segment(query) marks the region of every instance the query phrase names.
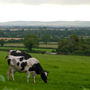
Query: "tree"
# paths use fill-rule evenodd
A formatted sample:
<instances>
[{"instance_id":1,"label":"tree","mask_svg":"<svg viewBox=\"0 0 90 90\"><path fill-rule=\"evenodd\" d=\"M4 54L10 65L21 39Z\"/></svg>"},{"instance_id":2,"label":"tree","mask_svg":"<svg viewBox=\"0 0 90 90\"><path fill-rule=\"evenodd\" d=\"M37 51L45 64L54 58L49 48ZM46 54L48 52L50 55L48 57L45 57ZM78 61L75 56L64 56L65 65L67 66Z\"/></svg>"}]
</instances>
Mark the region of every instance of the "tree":
<instances>
[{"instance_id":1,"label":"tree","mask_svg":"<svg viewBox=\"0 0 90 90\"><path fill-rule=\"evenodd\" d=\"M38 46L39 45L38 38L36 35L30 34L25 37L24 38L24 46L30 50L31 52L32 50L32 48Z\"/></svg>"},{"instance_id":2,"label":"tree","mask_svg":"<svg viewBox=\"0 0 90 90\"><path fill-rule=\"evenodd\" d=\"M4 46L5 42L2 38L0 41L0 45L3 46Z\"/></svg>"},{"instance_id":3,"label":"tree","mask_svg":"<svg viewBox=\"0 0 90 90\"><path fill-rule=\"evenodd\" d=\"M80 39L78 36L79 35L74 34L72 35L71 35L69 39L71 44L71 48L73 48L73 50L79 50L81 48L81 44Z\"/></svg>"},{"instance_id":4,"label":"tree","mask_svg":"<svg viewBox=\"0 0 90 90\"><path fill-rule=\"evenodd\" d=\"M56 50L58 53L67 54L71 52L72 52L72 50L70 46L70 43L68 39L61 39L58 43L58 49Z\"/></svg>"},{"instance_id":5,"label":"tree","mask_svg":"<svg viewBox=\"0 0 90 90\"><path fill-rule=\"evenodd\" d=\"M57 52L63 54L75 54L86 55L90 55L90 46L89 39L88 39L81 37L77 37L79 36L74 34L72 35L68 38L60 40L58 44Z\"/></svg>"},{"instance_id":6,"label":"tree","mask_svg":"<svg viewBox=\"0 0 90 90\"><path fill-rule=\"evenodd\" d=\"M50 38L51 38L49 34L44 34L42 37L43 42L47 45L50 40Z\"/></svg>"}]
</instances>

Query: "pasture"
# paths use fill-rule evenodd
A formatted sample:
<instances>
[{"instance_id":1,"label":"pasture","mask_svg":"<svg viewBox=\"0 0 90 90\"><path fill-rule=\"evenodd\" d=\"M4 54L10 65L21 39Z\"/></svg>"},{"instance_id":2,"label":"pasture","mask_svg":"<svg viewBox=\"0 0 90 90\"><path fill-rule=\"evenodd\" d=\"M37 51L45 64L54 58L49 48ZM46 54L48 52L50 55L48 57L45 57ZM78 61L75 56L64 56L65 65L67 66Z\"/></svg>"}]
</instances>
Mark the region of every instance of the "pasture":
<instances>
[{"instance_id":1,"label":"pasture","mask_svg":"<svg viewBox=\"0 0 90 90\"><path fill-rule=\"evenodd\" d=\"M17 47L0 47L0 49L1 51L6 50L4 51L15 50L24 50L25 52L25 50L29 51L27 49L22 47L23 48ZM51 52L56 50L57 49L52 49L40 48L32 48L33 51L35 51L39 52L40 50L40 52L45 51L48 53L52 53Z\"/></svg>"},{"instance_id":2,"label":"pasture","mask_svg":"<svg viewBox=\"0 0 90 90\"><path fill-rule=\"evenodd\" d=\"M48 42L47 46L44 42L40 42L39 45L39 47L43 48L41 47L46 48L57 48L58 47L58 43L56 42ZM20 47L24 47L24 44L22 43L7 43L3 46L7 46Z\"/></svg>"},{"instance_id":3,"label":"pasture","mask_svg":"<svg viewBox=\"0 0 90 90\"><path fill-rule=\"evenodd\" d=\"M7 81L6 79L6 75L7 69L8 67L6 59L5 61L5 56L9 53L5 52L2 52L1 50L0 55L0 75L3 75L5 79L6 80L2 80L2 78L0 78L0 90L89 90L90 88L90 57L86 56L74 56L66 55L68 56L64 55L49 55L35 54L31 53L32 56L38 58L43 68L49 72L48 79L48 83L46 84L41 80L40 76L37 76L36 79L36 83L34 84L31 76L30 81L31 82L27 83L26 80L27 73L15 73L15 81L12 81L11 77L10 76L10 81Z\"/></svg>"}]
</instances>

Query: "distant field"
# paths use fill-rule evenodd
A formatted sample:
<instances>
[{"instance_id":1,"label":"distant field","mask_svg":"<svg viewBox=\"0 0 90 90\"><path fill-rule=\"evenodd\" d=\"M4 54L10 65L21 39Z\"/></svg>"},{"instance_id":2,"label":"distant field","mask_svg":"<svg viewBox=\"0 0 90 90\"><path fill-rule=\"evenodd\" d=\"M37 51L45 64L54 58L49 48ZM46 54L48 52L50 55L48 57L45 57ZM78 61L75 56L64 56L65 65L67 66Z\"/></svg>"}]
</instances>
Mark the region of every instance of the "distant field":
<instances>
[{"instance_id":1,"label":"distant field","mask_svg":"<svg viewBox=\"0 0 90 90\"><path fill-rule=\"evenodd\" d=\"M23 47L25 46L21 43L8 43L3 46L16 46Z\"/></svg>"},{"instance_id":2,"label":"distant field","mask_svg":"<svg viewBox=\"0 0 90 90\"><path fill-rule=\"evenodd\" d=\"M12 49L13 50L24 50L24 51L28 49L21 47L23 48L19 47L0 47L0 50L3 50L1 51L6 50L7 51ZM55 51L57 49L49 49L37 48L33 48L32 50L38 51L42 51L40 52L45 51L48 53L50 53L54 50Z\"/></svg>"},{"instance_id":3,"label":"distant field","mask_svg":"<svg viewBox=\"0 0 90 90\"><path fill-rule=\"evenodd\" d=\"M7 50L13 49L16 50L20 49L18 50L27 50L25 48L15 47L0 47L0 49L4 50L2 49Z\"/></svg>"},{"instance_id":4,"label":"distant field","mask_svg":"<svg viewBox=\"0 0 90 90\"><path fill-rule=\"evenodd\" d=\"M57 43L55 42L49 42L47 45L41 42L39 46L39 47L50 48L57 48ZM19 47L23 47L25 46L21 43L8 43L10 44L5 44L5 46L15 46Z\"/></svg>"},{"instance_id":5,"label":"distant field","mask_svg":"<svg viewBox=\"0 0 90 90\"><path fill-rule=\"evenodd\" d=\"M57 43L55 42L52 42L48 43L48 45L43 44L45 43L40 43L39 47L41 48L33 48L33 50L42 51L46 51L47 53L51 53L51 52L56 50L57 46ZM0 50L4 51L2 50L8 50L12 49L16 50L20 49L18 50L26 50L28 49L24 48L24 46L21 42L20 44L18 43L8 43L10 44L5 44L4 47L0 47ZM45 48L49 48L50 49L45 49Z\"/></svg>"},{"instance_id":6,"label":"distant field","mask_svg":"<svg viewBox=\"0 0 90 90\"><path fill-rule=\"evenodd\" d=\"M43 65L43 68L49 72L48 79L48 83L46 84L41 80L40 76L37 76L36 81L36 82L37 83L33 84L32 76L30 79L30 83L27 84L26 79L27 74L25 73L16 73L15 76L15 81L12 81L10 77L10 81L7 81L6 78L7 67L8 69L7 61L5 59L6 54L7 56L7 52L0 52L0 75L3 75L5 79L4 82L1 78L0 81L0 90L90 90L90 57L84 56L71 56L67 55L69 56L63 55L50 55L34 54L30 54L34 57L35 57L40 60L42 67Z\"/></svg>"}]
</instances>

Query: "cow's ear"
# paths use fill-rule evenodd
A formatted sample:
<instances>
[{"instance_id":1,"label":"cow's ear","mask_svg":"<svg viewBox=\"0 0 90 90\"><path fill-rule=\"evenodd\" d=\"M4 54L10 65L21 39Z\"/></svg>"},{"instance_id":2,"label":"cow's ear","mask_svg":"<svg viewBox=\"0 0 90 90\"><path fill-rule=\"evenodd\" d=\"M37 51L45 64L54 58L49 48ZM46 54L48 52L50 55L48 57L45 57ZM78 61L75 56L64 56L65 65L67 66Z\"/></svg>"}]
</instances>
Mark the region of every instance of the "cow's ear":
<instances>
[{"instance_id":1,"label":"cow's ear","mask_svg":"<svg viewBox=\"0 0 90 90\"><path fill-rule=\"evenodd\" d=\"M45 75L48 76L48 72L46 71L44 71Z\"/></svg>"},{"instance_id":2,"label":"cow's ear","mask_svg":"<svg viewBox=\"0 0 90 90\"><path fill-rule=\"evenodd\" d=\"M45 72L49 73L50 72L46 70L43 72Z\"/></svg>"}]
</instances>

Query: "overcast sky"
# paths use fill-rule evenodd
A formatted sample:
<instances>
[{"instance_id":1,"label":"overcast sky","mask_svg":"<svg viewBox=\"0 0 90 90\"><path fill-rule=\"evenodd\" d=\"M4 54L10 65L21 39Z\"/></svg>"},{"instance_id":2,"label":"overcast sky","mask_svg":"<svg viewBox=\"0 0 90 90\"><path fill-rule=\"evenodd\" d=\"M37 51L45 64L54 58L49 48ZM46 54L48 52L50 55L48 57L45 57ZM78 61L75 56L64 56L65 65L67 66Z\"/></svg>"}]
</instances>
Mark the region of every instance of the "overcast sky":
<instances>
[{"instance_id":1,"label":"overcast sky","mask_svg":"<svg viewBox=\"0 0 90 90\"><path fill-rule=\"evenodd\" d=\"M1 3L17 3L30 4L61 4L65 5L63 4L67 5L71 5L74 4L72 5L83 4L85 5L86 4L90 4L90 0L0 0Z\"/></svg>"},{"instance_id":2,"label":"overcast sky","mask_svg":"<svg viewBox=\"0 0 90 90\"><path fill-rule=\"evenodd\" d=\"M22 21L20 20L29 21L90 21L90 0L0 0L0 22L13 21Z\"/></svg>"}]
</instances>

